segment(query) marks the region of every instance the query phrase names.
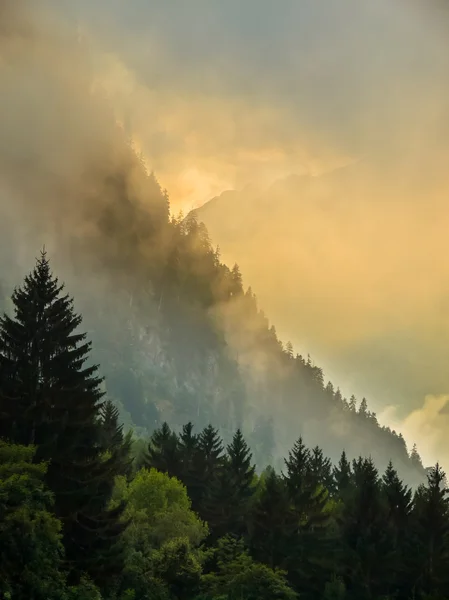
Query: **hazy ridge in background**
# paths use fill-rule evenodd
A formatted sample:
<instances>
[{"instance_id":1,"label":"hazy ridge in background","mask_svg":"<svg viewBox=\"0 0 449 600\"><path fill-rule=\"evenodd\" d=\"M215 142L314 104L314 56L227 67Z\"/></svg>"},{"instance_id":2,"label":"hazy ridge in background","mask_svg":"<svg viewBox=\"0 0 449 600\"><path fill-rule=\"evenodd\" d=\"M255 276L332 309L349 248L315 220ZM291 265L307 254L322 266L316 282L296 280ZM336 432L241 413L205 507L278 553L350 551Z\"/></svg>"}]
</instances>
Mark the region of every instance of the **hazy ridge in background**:
<instances>
[{"instance_id":1,"label":"hazy ridge in background","mask_svg":"<svg viewBox=\"0 0 449 600\"><path fill-rule=\"evenodd\" d=\"M225 434L241 424L262 458L279 460L301 432L309 444L321 443L334 460L344 446L353 453L371 454L383 465L393 457L411 481L423 475L409 464L405 441L378 426L375 416L348 410L340 394L321 380L320 370L306 358L309 351L337 384L373 399L375 410L399 403L402 413L386 413L385 422L402 421L411 441L426 442L426 462L446 455L444 440L447 342L445 240L446 212L445 97L446 42L431 13L412 3L338 3L321 12L313 2L286 3L283 11L275 11L270 3L248 3L242 13L237 3L199 3L187 11L179 4L113 3L1 3L0 37L0 179L2 292L5 297L28 271L40 247L45 243L55 269L76 297L107 379L108 391L119 403L127 421L146 433L164 418L177 427L190 418L201 426L213 421ZM187 208L225 189L253 184L261 193L231 193L201 214L211 230L213 245L197 223L170 221L168 199L148 172L151 168L171 194L172 209ZM213 249L220 242L224 259L237 260L270 316L303 355L304 360L284 349L250 293L244 294L238 270L228 270ZM273 44L269 48L253 26L255 10ZM208 35L193 26L199 14L209 21ZM428 398L420 413L404 416L430 393L440 397ZM379 28L389 22L381 52L377 52ZM319 36L300 36L314 25ZM413 57L406 49L413 38Z\"/></svg>"}]
</instances>

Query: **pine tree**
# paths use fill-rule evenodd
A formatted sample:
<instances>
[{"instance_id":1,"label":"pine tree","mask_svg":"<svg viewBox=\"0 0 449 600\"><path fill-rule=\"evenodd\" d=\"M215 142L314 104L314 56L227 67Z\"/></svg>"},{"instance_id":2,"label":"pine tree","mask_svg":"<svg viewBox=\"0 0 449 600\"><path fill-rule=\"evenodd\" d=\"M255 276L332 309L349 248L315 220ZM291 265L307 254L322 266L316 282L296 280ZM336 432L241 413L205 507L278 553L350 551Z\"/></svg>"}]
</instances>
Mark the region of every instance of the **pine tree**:
<instances>
[{"instance_id":1,"label":"pine tree","mask_svg":"<svg viewBox=\"0 0 449 600\"><path fill-rule=\"evenodd\" d=\"M309 485L311 477L310 476L310 452L303 442L302 437L298 438L289 454L288 459L285 459L285 463L287 471L286 474L287 486L292 494L299 492Z\"/></svg>"},{"instance_id":2,"label":"pine tree","mask_svg":"<svg viewBox=\"0 0 449 600\"><path fill-rule=\"evenodd\" d=\"M161 428L156 430L152 435L148 446L148 450L145 462L145 466L149 469L153 468L172 477L180 477L182 469L181 464L181 455L179 447L179 441L176 433L172 431L165 421Z\"/></svg>"},{"instance_id":3,"label":"pine tree","mask_svg":"<svg viewBox=\"0 0 449 600\"><path fill-rule=\"evenodd\" d=\"M239 428L234 435L231 443L227 446L228 468L229 474L238 490L238 494L243 503L252 495L253 487L253 482L255 471L255 467L252 463L252 455L248 446L243 437L241 430Z\"/></svg>"},{"instance_id":4,"label":"pine tree","mask_svg":"<svg viewBox=\"0 0 449 600\"><path fill-rule=\"evenodd\" d=\"M231 271L231 288L232 296L239 296L243 294L243 290L242 277L239 266L235 263Z\"/></svg>"},{"instance_id":5,"label":"pine tree","mask_svg":"<svg viewBox=\"0 0 449 600\"><path fill-rule=\"evenodd\" d=\"M385 574L386 592L399 591L405 595L407 587L404 583L404 579L408 579L408 575L405 570L407 549L409 538L409 531L412 507L412 491L400 479L390 460L382 479L382 490L386 503L386 519L384 528L389 538L391 548L390 559Z\"/></svg>"},{"instance_id":6,"label":"pine tree","mask_svg":"<svg viewBox=\"0 0 449 600\"><path fill-rule=\"evenodd\" d=\"M322 450L317 446L312 449L310 457L310 467L311 477L316 486L317 485L321 484L329 491L331 491L333 486L332 471L332 464L329 458L325 457Z\"/></svg>"},{"instance_id":7,"label":"pine tree","mask_svg":"<svg viewBox=\"0 0 449 600\"><path fill-rule=\"evenodd\" d=\"M237 501L231 505L231 521L228 528L238 534L242 534L246 529L245 524L248 514L250 500L255 491L254 484L255 465L252 464L252 454L239 428L234 435L231 443L227 448L227 462L224 471L231 484L233 490L232 495Z\"/></svg>"},{"instance_id":8,"label":"pine tree","mask_svg":"<svg viewBox=\"0 0 449 600\"><path fill-rule=\"evenodd\" d=\"M355 413L357 410L357 403L356 399L354 395L352 395L349 402L348 406L350 411Z\"/></svg>"},{"instance_id":9,"label":"pine tree","mask_svg":"<svg viewBox=\"0 0 449 600\"><path fill-rule=\"evenodd\" d=\"M348 461L345 450L343 450L339 461L337 466L334 466L333 470L334 488L336 492L340 498L344 498L348 492L351 486L352 480L352 474L350 462Z\"/></svg>"},{"instance_id":10,"label":"pine tree","mask_svg":"<svg viewBox=\"0 0 449 600\"><path fill-rule=\"evenodd\" d=\"M102 392L96 366L86 366L90 349L84 333L76 333L82 320L73 310L73 300L62 293L64 288L52 274L44 251L32 273L26 277L22 288L15 290L12 297L16 317L3 316L0 320L0 379L2 383L0 394L1 433L15 443L26 445L34 443L37 447L35 461L50 461L45 480L47 485L54 494L56 516L63 522L66 559L74 580L83 570L98 581L103 581L122 567L120 536L126 525L120 522L123 509L122 505L111 511L107 509L114 483L115 463L103 457L100 418Z\"/></svg>"},{"instance_id":11,"label":"pine tree","mask_svg":"<svg viewBox=\"0 0 449 600\"><path fill-rule=\"evenodd\" d=\"M293 346L291 342L289 340L286 344L285 351L289 358L293 358Z\"/></svg>"},{"instance_id":12,"label":"pine tree","mask_svg":"<svg viewBox=\"0 0 449 600\"><path fill-rule=\"evenodd\" d=\"M112 401L108 399L103 405L100 412L101 434L101 441L104 452L111 458L111 462L116 462L115 472L121 475L129 476L131 472L133 460L131 456L132 438L131 431L125 436L123 432L123 424L119 424L119 410Z\"/></svg>"},{"instance_id":13,"label":"pine tree","mask_svg":"<svg viewBox=\"0 0 449 600\"><path fill-rule=\"evenodd\" d=\"M182 463L180 478L187 488L189 490L194 481L192 480L195 457L198 450L199 436L193 433L193 424L190 422L183 426L182 430L179 436L179 451L181 459L181 465Z\"/></svg>"},{"instance_id":14,"label":"pine tree","mask_svg":"<svg viewBox=\"0 0 449 600\"><path fill-rule=\"evenodd\" d=\"M124 440L123 431L123 425L119 424L119 410L109 398L103 404L100 411L100 419L102 427L101 430L104 441L105 448L111 448L122 444Z\"/></svg>"},{"instance_id":15,"label":"pine tree","mask_svg":"<svg viewBox=\"0 0 449 600\"><path fill-rule=\"evenodd\" d=\"M344 569L347 574L348 585L354 592L356 598L365 598L378 597L385 593L385 588L388 584L388 571L393 550L391 546L390 539L385 527L386 513L379 476L376 467L371 459L354 461L355 481L356 485L353 491L345 500L341 524L342 528L342 537L345 548L345 561Z\"/></svg>"},{"instance_id":16,"label":"pine tree","mask_svg":"<svg viewBox=\"0 0 449 600\"><path fill-rule=\"evenodd\" d=\"M427 485L419 487L415 496L413 515L413 528L414 532L413 545L414 551L412 569L414 580L426 594L444 597L449 585L449 500L448 491L445 484L445 474L438 463L429 470Z\"/></svg>"},{"instance_id":17,"label":"pine tree","mask_svg":"<svg viewBox=\"0 0 449 600\"><path fill-rule=\"evenodd\" d=\"M328 382L325 388L325 392L328 399L328 400L333 402L335 393L334 387L330 380Z\"/></svg>"},{"instance_id":18,"label":"pine tree","mask_svg":"<svg viewBox=\"0 0 449 600\"><path fill-rule=\"evenodd\" d=\"M412 490L402 482L393 466L390 460L382 480L382 488L387 501L388 511L388 521L392 523L398 535L404 534L408 526L412 507Z\"/></svg>"},{"instance_id":19,"label":"pine tree","mask_svg":"<svg viewBox=\"0 0 449 600\"><path fill-rule=\"evenodd\" d=\"M224 536L230 532L233 534L242 533L234 530L237 524L236 514L239 510L239 501L237 488L229 475L229 461L226 456L222 463L221 468L214 473L213 477L209 480L204 492L201 502L200 516L208 523L210 531L209 541L213 542Z\"/></svg>"},{"instance_id":20,"label":"pine tree","mask_svg":"<svg viewBox=\"0 0 449 600\"><path fill-rule=\"evenodd\" d=\"M329 494L325 487L313 479L311 465L311 454L300 437L295 444L286 461L287 472L285 478L293 513L295 517L296 527L288 542L288 548L284 568L287 569L298 592L306 596L307 593L318 595L320 588L324 586L324 582L331 574L329 570L333 560L332 552L333 544L328 532L329 516L326 510Z\"/></svg>"},{"instance_id":21,"label":"pine tree","mask_svg":"<svg viewBox=\"0 0 449 600\"><path fill-rule=\"evenodd\" d=\"M358 414L363 417L367 417L369 413L368 412L368 407L367 402L365 398L364 399L363 397L358 410Z\"/></svg>"},{"instance_id":22,"label":"pine tree","mask_svg":"<svg viewBox=\"0 0 449 600\"><path fill-rule=\"evenodd\" d=\"M334 398L335 402L339 405L343 404L343 398L341 392L339 388L337 388L336 393L335 391Z\"/></svg>"},{"instance_id":23,"label":"pine tree","mask_svg":"<svg viewBox=\"0 0 449 600\"><path fill-rule=\"evenodd\" d=\"M410 459L414 467L420 470L424 469L423 464L421 458L418 452L416 443L415 443L412 448L410 455Z\"/></svg>"},{"instance_id":24,"label":"pine tree","mask_svg":"<svg viewBox=\"0 0 449 600\"><path fill-rule=\"evenodd\" d=\"M353 481L356 486L360 486L364 480L364 471L366 464L366 459L360 456L356 459L353 459L352 464Z\"/></svg>"},{"instance_id":25,"label":"pine tree","mask_svg":"<svg viewBox=\"0 0 449 600\"><path fill-rule=\"evenodd\" d=\"M209 425L203 429L198 438L198 449L193 458L191 486L189 492L192 503L193 510L203 516L204 502L206 497L211 495L211 487L216 484L216 479L222 471L224 464L224 454L223 443L216 429Z\"/></svg>"},{"instance_id":26,"label":"pine tree","mask_svg":"<svg viewBox=\"0 0 449 600\"><path fill-rule=\"evenodd\" d=\"M263 486L259 494L251 515L250 526L250 545L256 559L267 564L272 568L280 567L284 564L289 543L296 530L296 520L291 505L285 481L275 473L273 469L269 469L263 482Z\"/></svg>"}]
</instances>

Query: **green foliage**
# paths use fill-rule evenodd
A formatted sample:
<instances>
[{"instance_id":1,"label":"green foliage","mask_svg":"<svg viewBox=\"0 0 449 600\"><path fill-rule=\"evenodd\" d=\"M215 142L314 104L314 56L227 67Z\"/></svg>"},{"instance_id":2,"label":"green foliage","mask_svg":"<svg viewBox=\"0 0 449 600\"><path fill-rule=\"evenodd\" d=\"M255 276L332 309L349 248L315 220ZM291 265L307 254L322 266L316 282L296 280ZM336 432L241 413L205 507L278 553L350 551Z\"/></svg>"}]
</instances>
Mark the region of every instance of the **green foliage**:
<instances>
[{"instance_id":1,"label":"green foliage","mask_svg":"<svg viewBox=\"0 0 449 600\"><path fill-rule=\"evenodd\" d=\"M91 580L87 576L82 576L78 585L74 586L70 586L65 593L64 600L103 600L102 596L99 590Z\"/></svg>"},{"instance_id":2,"label":"green foliage","mask_svg":"<svg viewBox=\"0 0 449 600\"><path fill-rule=\"evenodd\" d=\"M53 497L43 484L47 466L43 463L33 463L35 448L8 444L0 440L0 594L4 598L9 594L13 600L48 600L62 598L64 579L60 569L63 555L63 547L61 541L61 524L52 513Z\"/></svg>"},{"instance_id":3,"label":"green foliage","mask_svg":"<svg viewBox=\"0 0 449 600\"><path fill-rule=\"evenodd\" d=\"M352 481L352 474L350 462L348 461L345 450L341 455L340 459L338 463L333 469L333 477L334 481L332 486L335 490L336 494L341 498L344 498L348 494L351 487Z\"/></svg>"},{"instance_id":4,"label":"green foliage","mask_svg":"<svg viewBox=\"0 0 449 600\"><path fill-rule=\"evenodd\" d=\"M154 468L171 476L176 476L180 475L181 463L178 438L165 421L161 428L155 431L152 436L148 446L148 454L146 458L146 466L149 468Z\"/></svg>"},{"instance_id":5,"label":"green foliage","mask_svg":"<svg viewBox=\"0 0 449 600\"><path fill-rule=\"evenodd\" d=\"M207 534L207 526L191 511L191 503L184 485L179 481L155 470L141 469L131 482L127 483L124 477L117 478L113 499L114 504L125 501L127 506L124 517L131 521L127 531L125 537L137 545L148 545L149 548L160 547L164 542L178 538L187 538L192 545L199 545Z\"/></svg>"},{"instance_id":6,"label":"green foliage","mask_svg":"<svg viewBox=\"0 0 449 600\"><path fill-rule=\"evenodd\" d=\"M217 466L209 483L209 489L203 500L201 511L211 528L211 532L215 539L224 535L230 530L238 535L242 535L246 532L251 500L255 490L254 483L255 468L252 464L252 455L246 443L240 430L237 430L231 442L227 447L226 456Z\"/></svg>"},{"instance_id":7,"label":"green foliage","mask_svg":"<svg viewBox=\"0 0 449 600\"><path fill-rule=\"evenodd\" d=\"M191 503L185 487L180 481L154 469L148 470L144 468L137 472L132 481L128 482L125 477L117 477L113 499L113 504L125 501L127 506L124 517L129 521L129 526L124 535L126 551L126 561L120 586L120 590L134 589L138 598L188 597L181 594L188 590L192 594L196 593L201 571L201 554L196 548L207 536L208 528L191 509Z\"/></svg>"},{"instance_id":8,"label":"green foliage","mask_svg":"<svg viewBox=\"0 0 449 600\"><path fill-rule=\"evenodd\" d=\"M296 521L285 480L277 475L273 470L269 470L265 477L261 478L258 491L252 511L250 527L250 546L255 557L272 568L281 566L284 561L288 543L296 528Z\"/></svg>"},{"instance_id":9,"label":"green foliage","mask_svg":"<svg viewBox=\"0 0 449 600\"><path fill-rule=\"evenodd\" d=\"M203 598L209 598L213 600L223 599L230 600L241 598L248 600L293 600L297 598L296 593L290 588L285 579L285 575L282 571L274 570L263 564L254 562L244 547L242 543L226 536L219 541L215 554L216 569L203 577Z\"/></svg>"},{"instance_id":10,"label":"green foliage","mask_svg":"<svg viewBox=\"0 0 449 600\"><path fill-rule=\"evenodd\" d=\"M115 404L108 398L101 408L100 413L100 425L101 423L100 434L101 444L104 450L106 458L116 474L130 475L132 468L133 459L131 455L132 439L132 435L131 431L124 435L123 430L123 426L119 420L119 411Z\"/></svg>"},{"instance_id":11,"label":"green foliage","mask_svg":"<svg viewBox=\"0 0 449 600\"><path fill-rule=\"evenodd\" d=\"M412 533L415 546L412 556L413 572L414 579L425 593L437 595L445 593L449 585L449 492L446 486L446 480L445 473L438 464L428 472L428 481L426 486L421 486L416 492L413 509Z\"/></svg>"},{"instance_id":12,"label":"green foliage","mask_svg":"<svg viewBox=\"0 0 449 600\"><path fill-rule=\"evenodd\" d=\"M153 554L153 563L154 573L157 578L165 582L171 596L175 598L186 599L193 597L199 590L201 577L202 567L197 555L192 552L188 538L178 538L165 542L160 549Z\"/></svg>"},{"instance_id":13,"label":"green foliage","mask_svg":"<svg viewBox=\"0 0 449 600\"><path fill-rule=\"evenodd\" d=\"M240 428L233 433L233 424L244 425L247 403L241 373L212 316L219 300L231 330L241 325L240 349L249 355L257 349L259 362L275 365L283 377L268 377L259 392L270 398L274 391L289 401L313 389L315 414L325 419L330 405L348 421L397 443L397 453L409 460L403 438L380 428L364 399L357 411L355 399L348 403L330 382L325 387L322 370L294 354L290 344L284 353L275 333L259 310L253 292L244 292L238 265L231 271L219 263L218 254L211 250L206 229L193 218L173 219L169 226L174 241L167 252L164 270L150 273L154 288L148 296L159 298L147 349L152 352L154 337L158 337L156 352L138 357L132 334L116 348L127 381L122 390L134 398L133 419L145 403L154 411L145 424L153 433L148 444L124 433L118 406L111 398L103 402L103 383L95 367L88 364L90 345L78 330L82 318L73 312L73 303L51 273L44 254L13 298L14 318L4 316L0 321L0 434L9 441L0 440L0 594L12 600L211 600L360 600L441 598L449 587L449 502L445 476L438 464L428 472L427 484L420 486L414 496L390 462L381 478L372 459L349 459L344 451L334 469L321 446L309 449L300 436L288 456L282 475L270 468L257 477L251 451ZM178 434L166 422L154 429L158 416L181 399L186 415L195 408L201 430L198 435L189 421ZM272 455L274 419L256 420L251 436L261 454ZM159 352L166 353L164 386L154 371L143 385L141 375ZM410 457L417 474L423 468L415 448ZM133 372L124 367L123 355L133 354ZM248 332L252 329L264 334L257 340ZM147 399L148 389L159 402ZM220 422L220 430L205 423ZM112 387L120 385L111 373Z\"/></svg>"},{"instance_id":14,"label":"green foliage","mask_svg":"<svg viewBox=\"0 0 449 600\"><path fill-rule=\"evenodd\" d=\"M331 581L326 583L322 600L345 600L347 596L346 593L346 586L341 578L334 577Z\"/></svg>"},{"instance_id":15,"label":"green foliage","mask_svg":"<svg viewBox=\"0 0 449 600\"><path fill-rule=\"evenodd\" d=\"M18 444L36 444L36 460L50 461L44 478L55 499L55 513L63 523L63 538L66 554L65 558L75 580L85 571L97 581L106 581L123 565L119 540L124 524L120 524L121 506L110 512L107 508L119 462L117 453L112 447L109 458L104 457L101 417L102 381L97 375L97 367L87 365L90 346L85 340L86 335L78 331L82 318L74 313L72 299L62 293L64 288L52 274L46 256L43 252L32 273L26 277L23 286L15 291L12 297L15 314L14 319L5 315L0 320L0 424L0 434Z\"/></svg>"}]
</instances>

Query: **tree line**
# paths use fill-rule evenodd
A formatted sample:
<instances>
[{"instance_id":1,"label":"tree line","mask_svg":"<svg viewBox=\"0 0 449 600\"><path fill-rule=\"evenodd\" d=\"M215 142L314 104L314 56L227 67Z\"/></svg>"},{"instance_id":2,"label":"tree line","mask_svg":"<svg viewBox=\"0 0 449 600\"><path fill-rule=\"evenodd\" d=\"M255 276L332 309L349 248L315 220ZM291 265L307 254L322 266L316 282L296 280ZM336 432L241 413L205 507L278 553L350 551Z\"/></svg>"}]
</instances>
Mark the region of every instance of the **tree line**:
<instances>
[{"instance_id":1,"label":"tree line","mask_svg":"<svg viewBox=\"0 0 449 600\"><path fill-rule=\"evenodd\" d=\"M139 234L143 238L142 245L152 249L152 261L145 260L123 242L123 253L128 277L125 283L117 280L118 264L112 274L112 285L108 293L101 292L92 300L94 286L79 282L79 296L89 295L83 306L83 314L92 331L95 361L102 365L108 393L120 407L122 416L130 426L147 436L165 421L177 430L190 420L200 429L214 422L227 444L239 426L250 444L258 466L274 465L281 469L283 458L300 433L311 447L318 444L328 456L337 457L344 446L350 459L371 453L377 464L384 470L392 457L400 474L410 486L426 481L423 466L411 461L403 437L378 422L366 399L345 398L337 387L326 381L322 370L306 355L295 353L291 344L283 344L261 308L251 288L245 289L238 264L230 268L221 262L219 249L213 247L206 228L194 215L174 217L156 227L159 237L147 240L148 232L156 228L147 222L151 217L139 214ZM168 197L161 195L161 202L166 205ZM139 265L138 274L133 266L134 262Z\"/></svg>"},{"instance_id":2,"label":"tree line","mask_svg":"<svg viewBox=\"0 0 449 600\"><path fill-rule=\"evenodd\" d=\"M75 313L72 300L53 274L44 252L21 286L11 295L15 315L0 318L0 596L14 600L176 600L351 599L442 600L449 589L449 502L444 473L438 464L428 471L426 483L413 490L403 483L392 463L380 474L371 458L348 459L344 451L334 466L318 446L308 449L299 435L281 470L269 467L257 475L251 450L239 428L226 445L212 424L196 433L190 421L177 433L165 423L155 431L144 449L121 426L118 408L104 394L104 383L90 359L91 344L80 331L81 317Z\"/></svg>"}]
</instances>

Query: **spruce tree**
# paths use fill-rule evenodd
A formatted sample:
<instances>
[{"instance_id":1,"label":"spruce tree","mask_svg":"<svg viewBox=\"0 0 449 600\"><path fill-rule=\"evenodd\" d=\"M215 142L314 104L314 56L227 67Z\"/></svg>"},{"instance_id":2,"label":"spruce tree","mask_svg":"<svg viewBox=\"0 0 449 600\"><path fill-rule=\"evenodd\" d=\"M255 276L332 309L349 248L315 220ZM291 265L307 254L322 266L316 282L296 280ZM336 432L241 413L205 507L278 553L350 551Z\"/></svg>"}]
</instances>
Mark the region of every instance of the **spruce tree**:
<instances>
[{"instance_id":1,"label":"spruce tree","mask_svg":"<svg viewBox=\"0 0 449 600\"><path fill-rule=\"evenodd\" d=\"M418 469L418 470L422 470L424 468L423 465L422 460L417 449L417 447L416 443L415 443L412 448L410 455L410 459L414 467Z\"/></svg>"},{"instance_id":2,"label":"spruce tree","mask_svg":"<svg viewBox=\"0 0 449 600\"><path fill-rule=\"evenodd\" d=\"M371 458L354 461L356 475L355 477L356 485L352 493L345 499L341 525L343 542L345 549L345 562L344 569L347 574L348 587L352 588L358 599L376 597L386 594L385 588L388 584L388 572L394 550L391 545L391 540L385 527L386 519L386 512L380 479L376 468Z\"/></svg>"},{"instance_id":3,"label":"spruce tree","mask_svg":"<svg viewBox=\"0 0 449 600\"><path fill-rule=\"evenodd\" d=\"M410 579L406 570L406 557L410 538L409 536L411 520L412 502L412 491L400 479L390 460L382 479L382 490L386 505L386 520L384 526L385 531L389 537L390 546L392 550L390 554L390 559L385 572L386 591L400 591L404 595L407 591L406 579Z\"/></svg>"},{"instance_id":4,"label":"spruce tree","mask_svg":"<svg viewBox=\"0 0 449 600\"><path fill-rule=\"evenodd\" d=\"M181 456L182 470L181 478L184 484L188 487L189 478L191 477L195 456L198 451L199 436L193 433L193 424L190 422L183 426L182 430L179 436L179 451Z\"/></svg>"},{"instance_id":5,"label":"spruce tree","mask_svg":"<svg viewBox=\"0 0 449 600\"><path fill-rule=\"evenodd\" d=\"M222 471L224 464L224 454L223 443L217 430L210 425L203 429L199 436L198 443L198 451L195 455L192 467L192 472L195 482L194 486L191 491L192 508L197 512L202 513L203 501L208 496L215 479Z\"/></svg>"},{"instance_id":6,"label":"spruce tree","mask_svg":"<svg viewBox=\"0 0 449 600\"><path fill-rule=\"evenodd\" d=\"M116 472L121 475L129 476L131 473L133 460L131 456L132 438L131 431L124 435L123 430L123 424L119 423L119 410L109 398L103 405L100 412L101 434L102 445L104 451L111 459L111 463L116 462Z\"/></svg>"},{"instance_id":7,"label":"spruce tree","mask_svg":"<svg viewBox=\"0 0 449 600\"><path fill-rule=\"evenodd\" d=\"M229 533L235 534L242 533L237 531L235 513L239 510L237 490L232 481L229 475L229 462L226 456L221 466L209 481L203 495L201 503L200 516L208 523L210 530L210 534L209 541L215 541Z\"/></svg>"},{"instance_id":8,"label":"spruce tree","mask_svg":"<svg viewBox=\"0 0 449 600\"><path fill-rule=\"evenodd\" d=\"M288 488L292 494L297 494L310 484L311 477L310 460L310 452L303 442L302 437L298 438L289 454L288 459L285 459L286 471L286 479Z\"/></svg>"},{"instance_id":9,"label":"spruce tree","mask_svg":"<svg viewBox=\"0 0 449 600\"><path fill-rule=\"evenodd\" d=\"M355 413L357 410L357 401L354 395L352 395L348 404L348 406L350 411Z\"/></svg>"},{"instance_id":10,"label":"spruce tree","mask_svg":"<svg viewBox=\"0 0 449 600\"><path fill-rule=\"evenodd\" d=\"M262 488L258 494L251 516L250 525L250 543L251 549L256 559L267 564L272 568L280 567L284 564L290 540L297 531L295 515L292 508L285 480L277 475L273 469L269 469L261 483Z\"/></svg>"},{"instance_id":11,"label":"spruce tree","mask_svg":"<svg viewBox=\"0 0 449 600\"><path fill-rule=\"evenodd\" d=\"M353 459L352 464L352 472L353 476L352 478L354 485L358 486L364 481L364 477L365 461L367 460L360 456L356 459Z\"/></svg>"},{"instance_id":12,"label":"spruce tree","mask_svg":"<svg viewBox=\"0 0 449 600\"><path fill-rule=\"evenodd\" d=\"M184 458L187 454L187 456L192 456L196 451L198 447L198 443L199 435L193 433L193 426L192 422L188 422L187 424L183 426L182 430L179 436L180 448Z\"/></svg>"},{"instance_id":13,"label":"spruce tree","mask_svg":"<svg viewBox=\"0 0 449 600\"><path fill-rule=\"evenodd\" d=\"M1 434L17 444L36 444L35 461L50 461L45 480L55 499L54 509L57 517L62 521L67 564L75 581L81 572L87 572L97 581L103 581L122 567L120 536L125 526L121 521L122 505L111 511L107 508L112 492L116 472L114 463L104 457L101 439L100 411L102 406L101 380L97 375L97 366L87 366L90 347L85 334L77 331L83 319L74 312L72 299L62 293L64 288L52 274L44 251L34 269L25 279L23 286L13 292L14 319L5 315L0 320L0 408L2 428Z\"/></svg>"},{"instance_id":14,"label":"spruce tree","mask_svg":"<svg viewBox=\"0 0 449 600\"><path fill-rule=\"evenodd\" d=\"M312 474L311 459L311 454L300 437L295 444L286 461L287 472L285 478L293 513L295 517L296 527L288 542L288 547L285 566L296 589L306 597L308 593L318 595L323 583L331 574L329 570L332 562L333 543L329 535L329 516L326 510L328 499L328 492L324 486L316 481Z\"/></svg>"},{"instance_id":15,"label":"spruce tree","mask_svg":"<svg viewBox=\"0 0 449 600\"><path fill-rule=\"evenodd\" d=\"M368 407L367 403L366 398L364 398L363 397L358 410L358 414L362 416L363 417L367 417L369 413L368 412Z\"/></svg>"},{"instance_id":16,"label":"spruce tree","mask_svg":"<svg viewBox=\"0 0 449 600\"><path fill-rule=\"evenodd\" d=\"M119 410L112 401L109 399L104 402L100 412L100 419L102 427L102 436L104 440L104 445L106 448L110 448L118 446L122 444L124 440L123 429L123 425L119 423Z\"/></svg>"},{"instance_id":17,"label":"spruce tree","mask_svg":"<svg viewBox=\"0 0 449 600\"><path fill-rule=\"evenodd\" d=\"M347 494L350 488L352 481L352 476L351 465L347 458L345 450L343 450L339 461L337 465L333 469L333 478L334 480L333 487L336 493L339 497L343 499Z\"/></svg>"},{"instance_id":18,"label":"spruce tree","mask_svg":"<svg viewBox=\"0 0 449 600\"><path fill-rule=\"evenodd\" d=\"M195 498L195 510L199 509L196 503L199 493L199 488L201 488L201 483L199 480L198 474L195 469L199 450L199 435L193 433L193 424L190 422L183 426L182 430L179 436L179 449L181 465L180 468L180 478L186 487L190 499Z\"/></svg>"},{"instance_id":19,"label":"spruce tree","mask_svg":"<svg viewBox=\"0 0 449 600\"><path fill-rule=\"evenodd\" d=\"M312 481L317 485L322 484L328 491L332 491L333 484L332 473L332 464L329 458L325 457L322 450L317 446L312 449L310 457L310 469Z\"/></svg>"},{"instance_id":20,"label":"spruce tree","mask_svg":"<svg viewBox=\"0 0 449 600\"><path fill-rule=\"evenodd\" d=\"M254 491L253 485L255 470L255 465L252 464L252 455L248 446L243 437L241 430L239 428L234 435L232 441L227 448L228 465L227 468L228 473L233 482L233 484L236 488L241 505L247 504L248 500L252 495Z\"/></svg>"},{"instance_id":21,"label":"spruce tree","mask_svg":"<svg viewBox=\"0 0 449 600\"><path fill-rule=\"evenodd\" d=\"M437 464L429 470L427 485L419 487L415 495L412 526L414 534L413 543L412 571L414 576L414 580L427 595L444 596L449 586L449 493L446 487L444 470Z\"/></svg>"},{"instance_id":22,"label":"spruce tree","mask_svg":"<svg viewBox=\"0 0 449 600\"><path fill-rule=\"evenodd\" d=\"M246 525L248 516L250 499L254 493L254 479L255 467L252 463L252 455L239 428L234 435L232 441L227 448L227 453L224 463L213 478L206 499L205 507L206 511L206 519L211 526L211 530L217 532L218 537L230 531L237 535L243 535L246 531Z\"/></svg>"},{"instance_id":23,"label":"spruce tree","mask_svg":"<svg viewBox=\"0 0 449 600\"><path fill-rule=\"evenodd\" d=\"M402 482L393 466L390 460L382 480L382 484L383 492L386 498L388 510L388 520L393 526L398 535L403 535L408 527L412 506L412 490Z\"/></svg>"},{"instance_id":24,"label":"spruce tree","mask_svg":"<svg viewBox=\"0 0 449 600\"><path fill-rule=\"evenodd\" d=\"M181 456L179 446L179 441L176 433L172 431L165 421L161 428L156 430L151 437L148 447L148 452L146 457L145 466L149 469L154 468L163 473L179 478L181 474Z\"/></svg>"}]
</instances>

